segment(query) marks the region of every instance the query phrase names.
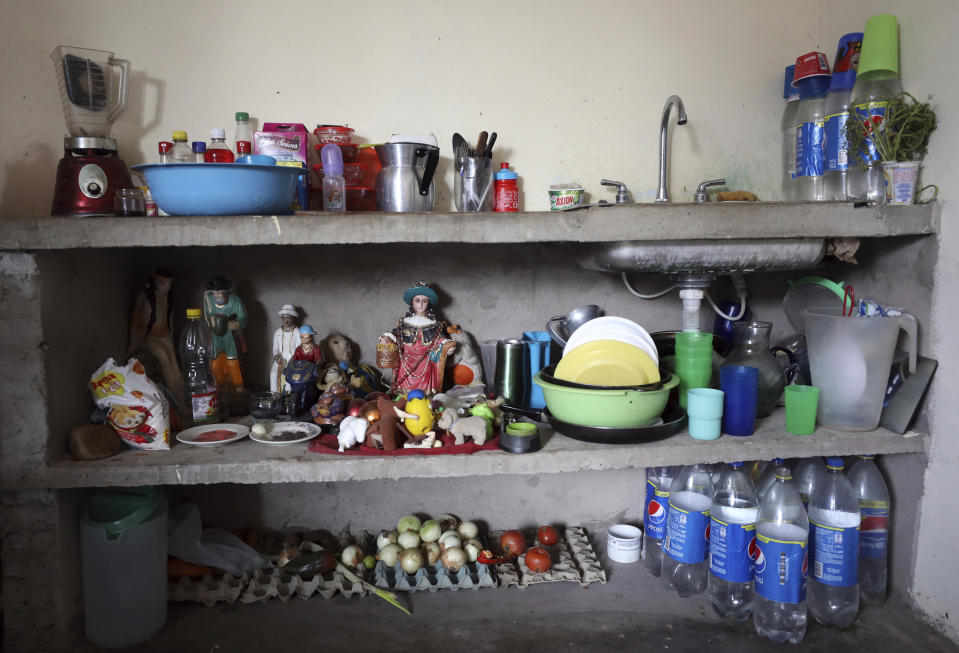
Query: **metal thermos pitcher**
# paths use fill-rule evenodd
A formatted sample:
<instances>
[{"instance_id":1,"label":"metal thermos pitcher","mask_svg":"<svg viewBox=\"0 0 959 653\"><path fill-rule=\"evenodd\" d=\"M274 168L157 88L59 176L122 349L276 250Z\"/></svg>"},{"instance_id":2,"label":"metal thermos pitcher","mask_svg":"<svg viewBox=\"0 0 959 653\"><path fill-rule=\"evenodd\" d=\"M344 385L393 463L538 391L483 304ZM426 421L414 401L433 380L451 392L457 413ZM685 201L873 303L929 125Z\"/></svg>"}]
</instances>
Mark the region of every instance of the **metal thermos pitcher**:
<instances>
[{"instance_id":1,"label":"metal thermos pitcher","mask_svg":"<svg viewBox=\"0 0 959 653\"><path fill-rule=\"evenodd\" d=\"M525 407L529 405L530 389L530 365L528 349L525 343L517 338L497 341L496 352L495 393L504 398L506 405L517 407Z\"/></svg>"},{"instance_id":2,"label":"metal thermos pitcher","mask_svg":"<svg viewBox=\"0 0 959 653\"><path fill-rule=\"evenodd\" d=\"M378 210L389 212L416 212L432 210L434 201L433 177L439 161L439 148L430 144L397 142L374 146L383 167L376 177L376 201Z\"/></svg>"}]
</instances>

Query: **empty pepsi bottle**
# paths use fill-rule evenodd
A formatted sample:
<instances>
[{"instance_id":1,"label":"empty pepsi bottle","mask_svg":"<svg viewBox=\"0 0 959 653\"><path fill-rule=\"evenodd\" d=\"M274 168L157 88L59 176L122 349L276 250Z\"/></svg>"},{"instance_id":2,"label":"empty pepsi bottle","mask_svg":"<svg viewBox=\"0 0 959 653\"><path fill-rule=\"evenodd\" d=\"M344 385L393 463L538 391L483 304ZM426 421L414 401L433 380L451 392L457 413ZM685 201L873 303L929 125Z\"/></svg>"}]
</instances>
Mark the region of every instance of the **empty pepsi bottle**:
<instances>
[{"instance_id":1,"label":"empty pepsi bottle","mask_svg":"<svg viewBox=\"0 0 959 653\"><path fill-rule=\"evenodd\" d=\"M670 492L666 535L663 546L662 575L668 588L674 588L682 598L705 591L708 579L707 546L709 539L709 519L713 488L709 467L705 464L685 465L674 480Z\"/></svg>"},{"instance_id":2,"label":"empty pepsi bottle","mask_svg":"<svg viewBox=\"0 0 959 653\"><path fill-rule=\"evenodd\" d=\"M646 489L644 515L643 551L645 567L655 576L660 576L661 572L663 555L662 551L663 541L665 537L670 489L676 470L671 467L647 467L646 472Z\"/></svg>"},{"instance_id":3,"label":"empty pepsi bottle","mask_svg":"<svg viewBox=\"0 0 959 653\"><path fill-rule=\"evenodd\" d=\"M852 485L843 472L843 460L837 457L829 457L826 462L827 472L814 490L809 502L810 546L812 572L809 582L808 610L819 623L844 628L850 625L858 614L859 602L858 569L860 512L858 498Z\"/></svg>"},{"instance_id":4,"label":"empty pepsi bottle","mask_svg":"<svg viewBox=\"0 0 959 653\"><path fill-rule=\"evenodd\" d=\"M861 514L859 556L859 574L860 596L866 603L880 603L885 600L887 583L887 549L888 527L891 512L890 495L884 478L874 461L874 455L862 455L852 466L847 475L858 497Z\"/></svg>"},{"instance_id":5,"label":"empty pepsi bottle","mask_svg":"<svg viewBox=\"0 0 959 653\"><path fill-rule=\"evenodd\" d=\"M755 486L758 500L761 502L771 486L776 482L776 475L779 468L785 465L785 460L779 457L772 459L770 464L766 466Z\"/></svg>"},{"instance_id":6,"label":"empty pepsi bottle","mask_svg":"<svg viewBox=\"0 0 959 653\"><path fill-rule=\"evenodd\" d=\"M751 614L753 605L753 579L754 567L750 552L756 548L755 534L759 505L751 480L744 470L742 462L732 462L720 476L715 489L710 511L710 520L708 595L715 612L721 616L731 615L743 621Z\"/></svg>"},{"instance_id":7,"label":"empty pepsi bottle","mask_svg":"<svg viewBox=\"0 0 959 653\"><path fill-rule=\"evenodd\" d=\"M778 467L774 483L761 501L757 522L757 548L749 553L754 556L754 577L755 591L753 613L754 626L758 634L778 643L788 642L799 645L805 635L807 623L806 594L806 579L808 567L808 547L809 523L800 498L791 482L792 478L788 467Z\"/></svg>"},{"instance_id":8,"label":"empty pepsi bottle","mask_svg":"<svg viewBox=\"0 0 959 653\"><path fill-rule=\"evenodd\" d=\"M809 499L814 489L824 475L826 470L822 457L817 456L799 460L794 467L793 474L793 484L799 494L808 513Z\"/></svg>"}]
</instances>

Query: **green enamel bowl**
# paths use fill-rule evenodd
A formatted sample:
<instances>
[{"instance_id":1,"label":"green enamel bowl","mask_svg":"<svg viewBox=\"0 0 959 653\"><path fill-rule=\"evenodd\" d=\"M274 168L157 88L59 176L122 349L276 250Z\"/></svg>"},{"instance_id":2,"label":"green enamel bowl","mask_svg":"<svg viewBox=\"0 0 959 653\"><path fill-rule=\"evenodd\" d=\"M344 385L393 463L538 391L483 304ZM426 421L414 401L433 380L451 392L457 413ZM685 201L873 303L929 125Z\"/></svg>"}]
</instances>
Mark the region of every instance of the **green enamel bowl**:
<instances>
[{"instance_id":1,"label":"green enamel bowl","mask_svg":"<svg viewBox=\"0 0 959 653\"><path fill-rule=\"evenodd\" d=\"M551 414L561 421L580 426L626 428L647 426L663 414L671 390L679 384L679 377L663 370L661 384L651 390L643 387L631 388L606 388L601 386L585 387L570 387L548 382L540 371L533 376L533 382L542 388L546 404Z\"/></svg>"}]
</instances>

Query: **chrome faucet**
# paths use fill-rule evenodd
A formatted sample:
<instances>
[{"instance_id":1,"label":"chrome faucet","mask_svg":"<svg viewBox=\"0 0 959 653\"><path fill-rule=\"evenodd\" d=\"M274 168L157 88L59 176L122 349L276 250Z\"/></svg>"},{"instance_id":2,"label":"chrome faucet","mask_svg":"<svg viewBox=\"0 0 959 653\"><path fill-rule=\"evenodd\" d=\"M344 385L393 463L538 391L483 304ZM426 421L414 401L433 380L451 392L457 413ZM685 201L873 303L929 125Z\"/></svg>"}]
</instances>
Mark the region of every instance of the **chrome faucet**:
<instances>
[{"instance_id":1,"label":"chrome faucet","mask_svg":"<svg viewBox=\"0 0 959 653\"><path fill-rule=\"evenodd\" d=\"M688 122L682 99L676 95L671 95L667 100L664 107L662 116L660 136L659 167L659 184L657 196L655 201L664 203L669 201L666 183L667 169L667 134L671 108L674 103L676 105L678 114L677 119L677 124L684 125Z\"/></svg>"}]
</instances>

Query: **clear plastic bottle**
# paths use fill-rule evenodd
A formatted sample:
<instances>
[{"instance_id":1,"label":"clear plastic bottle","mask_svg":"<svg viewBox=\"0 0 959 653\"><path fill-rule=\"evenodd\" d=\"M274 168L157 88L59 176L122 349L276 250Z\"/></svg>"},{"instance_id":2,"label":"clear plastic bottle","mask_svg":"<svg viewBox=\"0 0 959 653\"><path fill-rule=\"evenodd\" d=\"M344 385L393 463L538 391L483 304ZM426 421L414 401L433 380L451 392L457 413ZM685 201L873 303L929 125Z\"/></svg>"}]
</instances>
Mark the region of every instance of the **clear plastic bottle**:
<instances>
[{"instance_id":1,"label":"clear plastic bottle","mask_svg":"<svg viewBox=\"0 0 959 653\"><path fill-rule=\"evenodd\" d=\"M781 123L782 147L782 193L783 201L795 201L795 190L793 182L796 158L796 114L799 102L799 94L798 89L792 86L795 66L791 65L785 68L785 73L783 97L786 102Z\"/></svg>"},{"instance_id":2,"label":"clear plastic bottle","mask_svg":"<svg viewBox=\"0 0 959 653\"><path fill-rule=\"evenodd\" d=\"M338 145L331 143L326 143L321 150L321 157L324 175L322 183L323 211L346 211L346 187L343 172L343 164L342 153Z\"/></svg>"},{"instance_id":3,"label":"clear plastic bottle","mask_svg":"<svg viewBox=\"0 0 959 653\"><path fill-rule=\"evenodd\" d=\"M193 141L191 145L194 155L196 163L204 163L205 161L206 143L202 141Z\"/></svg>"},{"instance_id":4,"label":"clear plastic bottle","mask_svg":"<svg viewBox=\"0 0 959 653\"><path fill-rule=\"evenodd\" d=\"M706 464L685 465L674 480L670 492L666 535L663 546L662 575L668 588L675 589L682 598L706 591L708 579L707 546L709 541L710 507L712 501L713 487L709 468Z\"/></svg>"},{"instance_id":5,"label":"clear plastic bottle","mask_svg":"<svg viewBox=\"0 0 959 653\"><path fill-rule=\"evenodd\" d=\"M858 614L859 602L858 568L860 513L858 497L849 480L843 472L843 460L837 457L829 457L827 461L827 472L811 496L809 506L811 570L808 591L808 605L810 613L819 623L844 628L850 625Z\"/></svg>"},{"instance_id":6,"label":"clear plastic bottle","mask_svg":"<svg viewBox=\"0 0 959 653\"><path fill-rule=\"evenodd\" d=\"M881 603L885 600L887 587L887 550L888 528L891 511L890 495L885 479L875 463L873 455L862 455L852 466L847 475L858 497L861 515L859 558L859 573L860 595L865 603Z\"/></svg>"},{"instance_id":7,"label":"clear plastic bottle","mask_svg":"<svg viewBox=\"0 0 959 653\"><path fill-rule=\"evenodd\" d=\"M234 144L237 153L240 149L239 142L244 141L252 144L253 140L253 134L252 127L249 121L249 114L246 112L235 112L235 118L236 122Z\"/></svg>"},{"instance_id":8,"label":"clear plastic bottle","mask_svg":"<svg viewBox=\"0 0 959 653\"><path fill-rule=\"evenodd\" d=\"M219 422L219 405L216 381L213 373L211 356L212 346L212 336L209 325L202 319L202 308L188 308L186 312L187 322L182 332L180 342L180 358L187 411L189 411L186 421L194 425Z\"/></svg>"},{"instance_id":9,"label":"clear plastic bottle","mask_svg":"<svg viewBox=\"0 0 959 653\"><path fill-rule=\"evenodd\" d=\"M827 201L846 201L846 181L849 159L845 130L850 111L850 95L854 83L863 34L858 32L844 35L840 38L834 63L833 72L825 106L824 138L825 148L823 183L823 198Z\"/></svg>"},{"instance_id":10,"label":"clear plastic bottle","mask_svg":"<svg viewBox=\"0 0 959 653\"><path fill-rule=\"evenodd\" d=\"M237 148L236 154L237 158L241 156L252 154L252 143L249 141L244 141L242 140L237 142L236 146Z\"/></svg>"},{"instance_id":11,"label":"clear plastic bottle","mask_svg":"<svg viewBox=\"0 0 959 653\"><path fill-rule=\"evenodd\" d=\"M794 486L799 494L807 511L810 497L813 491L825 474L826 470L822 457L817 456L808 458L801 459L794 465L793 482Z\"/></svg>"},{"instance_id":12,"label":"clear plastic bottle","mask_svg":"<svg viewBox=\"0 0 959 653\"><path fill-rule=\"evenodd\" d=\"M716 485L710 511L709 569L708 594L714 610L720 616L731 615L743 621L750 616L753 606L753 581L754 565L749 551L755 549L755 533L759 504L750 478L744 469L742 462L732 462L722 472Z\"/></svg>"},{"instance_id":13,"label":"clear plastic bottle","mask_svg":"<svg viewBox=\"0 0 959 653\"><path fill-rule=\"evenodd\" d=\"M764 499L765 495L776 480L776 475L779 468L786 464L784 459L778 457L773 459L764 469L759 479L755 485L757 497L760 502Z\"/></svg>"},{"instance_id":14,"label":"clear plastic bottle","mask_svg":"<svg viewBox=\"0 0 959 653\"><path fill-rule=\"evenodd\" d=\"M797 201L823 201L824 143L824 124L826 96L830 81L830 71L824 54L813 52L797 59L795 83L798 84L800 99L796 115L796 146L795 197Z\"/></svg>"},{"instance_id":15,"label":"clear plastic bottle","mask_svg":"<svg viewBox=\"0 0 959 653\"><path fill-rule=\"evenodd\" d=\"M885 192L884 179L877 155L870 139L867 138L863 153L850 154L851 164L847 174L847 196L849 200L880 202L885 202ZM888 99L902 90L899 78L895 76L890 76L883 79L877 79L872 75L865 79L857 78L851 92L851 112L855 112L855 119L860 122L881 120L885 115Z\"/></svg>"},{"instance_id":16,"label":"clear plastic bottle","mask_svg":"<svg viewBox=\"0 0 959 653\"><path fill-rule=\"evenodd\" d=\"M210 133L211 141L205 152L205 162L210 163L232 163L236 160L234 153L225 142L225 130L221 128L211 128Z\"/></svg>"},{"instance_id":17,"label":"clear plastic bottle","mask_svg":"<svg viewBox=\"0 0 959 653\"><path fill-rule=\"evenodd\" d=\"M792 485L790 470L779 466L773 485L761 501L757 522L757 547L750 552L755 564L754 580L755 588L753 619L756 632L774 642L799 644L804 637L807 625L806 586L809 526L807 516L799 496Z\"/></svg>"},{"instance_id":18,"label":"clear plastic bottle","mask_svg":"<svg viewBox=\"0 0 959 653\"><path fill-rule=\"evenodd\" d=\"M663 552L662 547L666 532L670 488L678 470L672 467L647 467L646 472L646 488L644 514L643 545L643 554L645 567L655 576L661 576Z\"/></svg>"},{"instance_id":19,"label":"clear plastic bottle","mask_svg":"<svg viewBox=\"0 0 959 653\"><path fill-rule=\"evenodd\" d=\"M188 143L187 132L183 131L174 131L172 134L173 145L168 154L168 161L171 163L194 163L195 159L193 151Z\"/></svg>"}]
</instances>

